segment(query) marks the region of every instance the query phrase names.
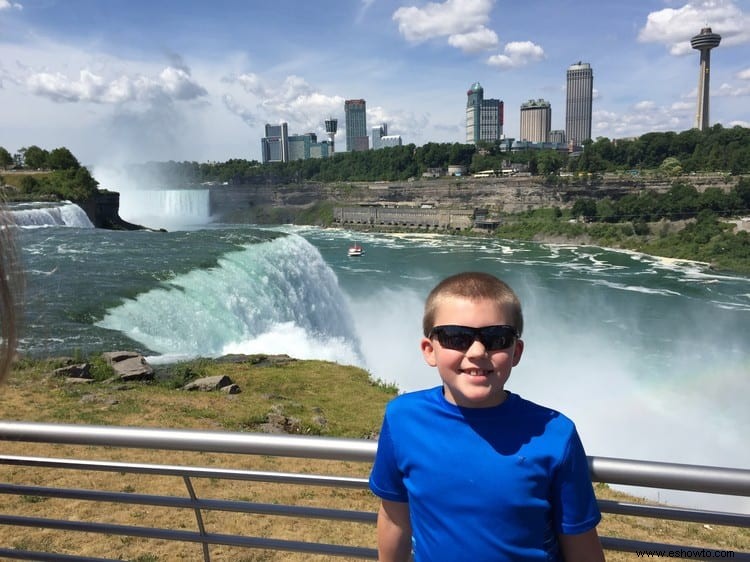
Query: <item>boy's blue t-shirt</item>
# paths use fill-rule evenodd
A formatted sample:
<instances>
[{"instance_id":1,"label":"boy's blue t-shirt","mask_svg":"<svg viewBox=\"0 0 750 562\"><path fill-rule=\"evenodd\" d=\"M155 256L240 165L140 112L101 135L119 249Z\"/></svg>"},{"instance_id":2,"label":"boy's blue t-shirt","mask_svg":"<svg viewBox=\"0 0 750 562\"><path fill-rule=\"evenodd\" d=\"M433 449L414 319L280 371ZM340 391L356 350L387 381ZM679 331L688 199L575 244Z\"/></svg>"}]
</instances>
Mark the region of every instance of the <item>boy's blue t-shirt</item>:
<instances>
[{"instance_id":1,"label":"boy's blue t-shirt","mask_svg":"<svg viewBox=\"0 0 750 562\"><path fill-rule=\"evenodd\" d=\"M388 404L379 439L376 458L370 477L370 489L378 496L387 500L409 503L415 561L423 562L470 560L474 562L512 560L561 560L556 534L578 534L594 528L601 518L591 484L586 456L573 422L558 412L533 403L511 393L500 406L489 408L462 408L445 401L441 387L400 395Z\"/></svg>"}]
</instances>

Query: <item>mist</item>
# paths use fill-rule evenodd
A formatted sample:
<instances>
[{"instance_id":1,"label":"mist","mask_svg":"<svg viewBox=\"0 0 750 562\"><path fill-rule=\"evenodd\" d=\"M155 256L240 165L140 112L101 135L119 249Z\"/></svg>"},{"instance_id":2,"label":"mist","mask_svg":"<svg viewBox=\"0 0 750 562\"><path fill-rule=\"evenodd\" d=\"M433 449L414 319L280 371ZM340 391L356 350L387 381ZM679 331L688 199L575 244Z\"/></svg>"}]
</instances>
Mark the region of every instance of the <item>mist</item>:
<instances>
[{"instance_id":1,"label":"mist","mask_svg":"<svg viewBox=\"0 0 750 562\"><path fill-rule=\"evenodd\" d=\"M530 400L561 411L574 420L589 455L597 456L743 468L750 466L746 432L750 419L745 398L750 390L746 337L738 320L743 310L726 311L696 303L670 290L641 292L658 294L646 299L628 298L628 293L639 292L637 286L609 287L603 292L587 291L580 280L573 291L539 276L524 276L515 284L525 306L525 348L522 360L513 371L506 388ZM396 384L402 392L440 385L438 372L425 364L419 348L423 294L410 289L399 290L388 288L364 297L361 293L349 301L366 367L374 378ZM750 513L750 499L620 486L615 487L635 495L671 504ZM660 308L653 308L653 298L675 308L664 318Z\"/></svg>"}]
</instances>

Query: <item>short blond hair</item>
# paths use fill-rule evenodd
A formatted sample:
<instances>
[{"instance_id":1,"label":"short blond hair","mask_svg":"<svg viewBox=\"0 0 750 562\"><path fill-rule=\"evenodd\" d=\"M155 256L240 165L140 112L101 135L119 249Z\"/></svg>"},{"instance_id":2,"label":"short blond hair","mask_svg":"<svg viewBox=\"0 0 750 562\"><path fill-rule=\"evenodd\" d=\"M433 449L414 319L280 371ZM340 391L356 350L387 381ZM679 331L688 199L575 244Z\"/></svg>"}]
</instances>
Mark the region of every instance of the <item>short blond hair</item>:
<instances>
[{"instance_id":1,"label":"short blond hair","mask_svg":"<svg viewBox=\"0 0 750 562\"><path fill-rule=\"evenodd\" d=\"M496 302L507 315L509 323L517 330L520 337L523 330L523 315L520 301L515 293L508 284L491 274L480 272L464 272L445 278L432 289L425 302L423 321L423 330L425 337L428 337L433 328L438 309L442 302L449 298L461 298L471 300L487 299Z\"/></svg>"}]
</instances>

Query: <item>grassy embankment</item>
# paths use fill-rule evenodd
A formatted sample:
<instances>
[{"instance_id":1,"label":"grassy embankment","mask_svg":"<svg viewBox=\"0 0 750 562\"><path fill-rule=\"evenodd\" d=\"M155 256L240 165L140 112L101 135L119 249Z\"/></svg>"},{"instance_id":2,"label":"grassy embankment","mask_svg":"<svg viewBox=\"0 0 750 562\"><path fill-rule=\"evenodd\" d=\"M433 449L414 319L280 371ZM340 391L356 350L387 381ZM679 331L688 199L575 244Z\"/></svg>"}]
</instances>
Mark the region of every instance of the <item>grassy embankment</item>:
<instances>
[{"instance_id":1,"label":"grassy embankment","mask_svg":"<svg viewBox=\"0 0 750 562\"><path fill-rule=\"evenodd\" d=\"M0 419L31 421L209 430L256 431L273 417L285 419L290 432L359 438L371 437L378 430L385 404L394 396L395 388L373 382L362 369L319 361L293 361L267 365L255 360L237 363L199 361L161 368L159 383L71 385L47 374L60 364L53 361L20 361L2 391ZM201 453L3 443L3 453L135 462L342 475L365 477L369 470L368 464ZM7 527L0 529L0 544L21 548L123 558L142 562L184 559L201 559L199 545ZM375 545L374 527L370 525L215 512L203 513L208 531L368 546ZM97 520L129 525L148 525L195 530L193 513L141 506L95 504L91 502L50 499L29 495L3 498L3 512L32 516ZM239 499L248 501L376 511L378 502L368 491L195 479L198 497ZM750 530L606 515L599 531L604 535L695 545L736 551L750 549ZM113 473L78 473L1 466L0 481L40 485L186 496L184 485L179 478L135 476ZM212 560L252 561L323 560L327 558L279 552L213 547ZM240 394L190 393L176 389L193 376L226 374L243 389ZM599 498L639 502L598 483L596 488ZM607 560L624 561L639 559L634 555L610 553ZM95 361L97 379L105 379L109 374L100 361Z\"/></svg>"}]
</instances>

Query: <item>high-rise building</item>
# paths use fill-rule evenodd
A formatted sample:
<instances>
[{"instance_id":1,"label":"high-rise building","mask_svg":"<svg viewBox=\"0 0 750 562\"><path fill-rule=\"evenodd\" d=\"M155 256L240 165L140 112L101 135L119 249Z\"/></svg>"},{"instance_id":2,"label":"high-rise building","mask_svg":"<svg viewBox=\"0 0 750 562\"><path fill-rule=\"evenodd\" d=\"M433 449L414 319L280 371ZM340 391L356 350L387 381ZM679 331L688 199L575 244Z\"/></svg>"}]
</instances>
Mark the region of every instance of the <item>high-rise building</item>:
<instances>
[{"instance_id":1,"label":"high-rise building","mask_svg":"<svg viewBox=\"0 0 750 562\"><path fill-rule=\"evenodd\" d=\"M371 131L372 143L372 149L375 150L388 147L402 146L402 139L400 135L388 135L388 128L386 122L377 127L373 127Z\"/></svg>"},{"instance_id":2,"label":"high-rise building","mask_svg":"<svg viewBox=\"0 0 750 562\"><path fill-rule=\"evenodd\" d=\"M289 135L287 122L277 125L265 124L265 137L261 138L262 148L262 163L283 162L312 158L326 158L333 154L332 142L327 141L317 142L317 135L312 133Z\"/></svg>"},{"instance_id":3,"label":"high-rise building","mask_svg":"<svg viewBox=\"0 0 750 562\"><path fill-rule=\"evenodd\" d=\"M381 149L381 139L387 135L387 125L388 124L384 123L377 127L373 127L371 130L372 143L371 144L373 150Z\"/></svg>"},{"instance_id":4,"label":"high-rise building","mask_svg":"<svg viewBox=\"0 0 750 562\"><path fill-rule=\"evenodd\" d=\"M366 123L366 103L364 99L345 100L346 141L347 151L365 151L369 149L369 141Z\"/></svg>"},{"instance_id":5,"label":"high-rise building","mask_svg":"<svg viewBox=\"0 0 750 562\"><path fill-rule=\"evenodd\" d=\"M549 142L556 144L566 144L565 131L563 130L551 130L549 134Z\"/></svg>"},{"instance_id":6,"label":"high-rise building","mask_svg":"<svg viewBox=\"0 0 750 562\"><path fill-rule=\"evenodd\" d=\"M313 133L290 135L288 140L289 152L289 161L302 160L310 158L310 149L312 144L317 142L317 136Z\"/></svg>"},{"instance_id":7,"label":"high-rise building","mask_svg":"<svg viewBox=\"0 0 750 562\"><path fill-rule=\"evenodd\" d=\"M590 64L579 62L567 68L566 109L565 131L568 144L575 146L581 146L584 141L591 139L592 123L593 74Z\"/></svg>"},{"instance_id":8,"label":"high-rise building","mask_svg":"<svg viewBox=\"0 0 750 562\"><path fill-rule=\"evenodd\" d=\"M475 82L467 92L466 119L466 143L472 144L481 141L492 141L501 140L503 133L503 101L496 99L484 99L484 92L479 82Z\"/></svg>"},{"instance_id":9,"label":"high-rise building","mask_svg":"<svg viewBox=\"0 0 750 562\"><path fill-rule=\"evenodd\" d=\"M551 128L551 107L550 103L542 99L527 101L521 105L520 124L520 133L519 140L537 143L545 143L550 141L549 137Z\"/></svg>"},{"instance_id":10,"label":"high-rise building","mask_svg":"<svg viewBox=\"0 0 750 562\"><path fill-rule=\"evenodd\" d=\"M289 147L288 126L286 122L277 125L265 124L265 137L261 139L262 147L262 163L277 162L289 162Z\"/></svg>"},{"instance_id":11,"label":"high-rise building","mask_svg":"<svg viewBox=\"0 0 750 562\"><path fill-rule=\"evenodd\" d=\"M691 38L691 47L700 51L700 66L697 99L696 126L700 131L709 128L709 90L710 68L710 51L719 45L721 38L719 34L713 33L710 27L702 28L699 34Z\"/></svg>"}]
</instances>

